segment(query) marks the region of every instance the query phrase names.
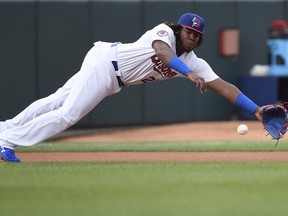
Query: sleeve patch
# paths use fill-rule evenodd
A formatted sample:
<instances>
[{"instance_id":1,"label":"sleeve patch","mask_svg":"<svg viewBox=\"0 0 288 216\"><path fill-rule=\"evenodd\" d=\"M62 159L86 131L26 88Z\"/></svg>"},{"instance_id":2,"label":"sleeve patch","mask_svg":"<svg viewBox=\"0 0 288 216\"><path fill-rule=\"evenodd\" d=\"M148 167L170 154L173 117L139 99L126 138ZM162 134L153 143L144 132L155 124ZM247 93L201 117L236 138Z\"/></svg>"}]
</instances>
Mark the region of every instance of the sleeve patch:
<instances>
[{"instance_id":1,"label":"sleeve patch","mask_svg":"<svg viewBox=\"0 0 288 216\"><path fill-rule=\"evenodd\" d=\"M168 36L169 33L165 30L159 30L157 33L157 34L159 37L163 37Z\"/></svg>"}]
</instances>

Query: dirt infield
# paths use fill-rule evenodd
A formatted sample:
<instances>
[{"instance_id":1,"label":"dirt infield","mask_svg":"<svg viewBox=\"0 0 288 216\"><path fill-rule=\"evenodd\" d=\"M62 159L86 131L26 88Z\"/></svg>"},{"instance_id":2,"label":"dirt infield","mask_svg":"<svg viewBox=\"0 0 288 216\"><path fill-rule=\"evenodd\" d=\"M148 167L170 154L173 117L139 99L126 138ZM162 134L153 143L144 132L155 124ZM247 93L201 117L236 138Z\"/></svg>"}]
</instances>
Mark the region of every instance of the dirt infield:
<instances>
[{"instance_id":1,"label":"dirt infield","mask_svg":"<svg viewBox=\"0 0 288 216\"><path fill-rule=\"evenodd\" d=\"M172 124L159 126L153 126L138 128L118 129L110 131L102 132L98 133L96 132L93 134L74 137L70 137L61 139L58 141L73 142L111 142L115 141L120 142L153 141L200 141L239 140L270 140L265 135L265 130L264 132L263 127L258 121L246 121L242 122L234 121L224 121L222 122L200 122L176 124ZM249 132L244 135L239 135L237 132L237 128L240 123L246 124L249 128Z\"/></svg>"},{"instance_id":2,"label":"dirt infield","mask_svg":"<svg viewBox=\"0 0 288 216\"><path fill-rule=\"evenodd\" d=\"M107 130L97 130L88 134L86 133L75 136L71 136L71 131L69 136L60 136L52 142L114 142L112 141L123 142L152 141L212 141L227 140L231 141L252 140L271 140L266 136L262 126L259 122L250 121L244 122L230 121L228 122L201 122L177 124L136 128L132 128ZM226 162L241 161L254 162L277 161L288 161L288 152L87 152L77 153L73 152L59 153L46 153L17 153L23 162L84 162L88 161L109 162L121 161L144 162L153 161L162 162L166 161L187 162ZM240 123L244 123L248 125L250 131L245 135L239 135L236 131L237 127Z\"/></svg>"}]
</instances>

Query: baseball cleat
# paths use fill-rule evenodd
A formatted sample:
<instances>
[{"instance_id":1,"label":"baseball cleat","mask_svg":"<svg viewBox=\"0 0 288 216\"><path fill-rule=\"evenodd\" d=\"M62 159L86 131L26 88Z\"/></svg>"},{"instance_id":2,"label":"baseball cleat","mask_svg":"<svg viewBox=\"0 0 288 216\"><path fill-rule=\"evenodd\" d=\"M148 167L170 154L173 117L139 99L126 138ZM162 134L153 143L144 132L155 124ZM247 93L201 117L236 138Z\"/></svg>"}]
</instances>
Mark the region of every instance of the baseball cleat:
<instances>
[{"instance_id":1,"label":"baseball cleat","mask_svg":"<svg viewBox=\"0 0 288 216\"><path fill-rule=\"evenodd\" d=\"M15 150L3 147L1 147L1 153L0 151L1 157L1 158L3 161L10 162L14 162L19 163L20 161L20 159L15 156Z\"/></svg>"}]
</instances>

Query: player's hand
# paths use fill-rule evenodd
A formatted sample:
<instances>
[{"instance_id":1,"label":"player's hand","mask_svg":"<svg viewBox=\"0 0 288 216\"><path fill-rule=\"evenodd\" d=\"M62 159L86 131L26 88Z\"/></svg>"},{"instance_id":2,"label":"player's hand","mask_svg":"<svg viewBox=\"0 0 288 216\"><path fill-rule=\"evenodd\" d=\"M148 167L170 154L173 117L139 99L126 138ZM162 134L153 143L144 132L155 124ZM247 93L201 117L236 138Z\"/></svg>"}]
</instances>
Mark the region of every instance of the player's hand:
<instances>
[{"instance_id":1,"label":"player's hand","mask_svg":"<svg viewBox=\"0 0 288 216\"><path fill-rule=\"evenodd\" d=\"M191 72L187 74L187 76L190 80L196 84L196 87L200 89L200 93L202 94L206 92L207 90L207 84L204 79L200 76L195 74L196 73Z\"/></svg>"},{"instance_id":2,"label":"player's hand","mask_svg":"<svg viewBox=\"0 0 288 216\"><path fill-rule=\"evenodd\" d=\"M263 111L264 106L262 107L258 107L255 111L255 113L254 113L258 120L261 121L262 121Z\"/></svg>"}]
</instances>

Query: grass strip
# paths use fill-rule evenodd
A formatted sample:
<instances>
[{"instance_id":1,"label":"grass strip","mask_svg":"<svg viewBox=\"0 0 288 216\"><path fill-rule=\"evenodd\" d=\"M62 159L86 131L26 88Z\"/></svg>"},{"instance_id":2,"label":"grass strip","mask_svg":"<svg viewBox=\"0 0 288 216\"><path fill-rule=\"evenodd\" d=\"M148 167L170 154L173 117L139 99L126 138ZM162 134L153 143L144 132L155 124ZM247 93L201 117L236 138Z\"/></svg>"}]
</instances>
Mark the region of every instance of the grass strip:
<instances>
[{"instance_id":1,"label":"grass strip","mask_svg":"<svg viewBox=\"0 0 288 216\"><path fill-rule=\"evenodd\" d=\"M46 142L35 145L31 147L18 147L16 151L25 152L82 152L125 151L165 151L170 151L195 152L218 151L288 151L288 143L282 142L280 141L277 147L275 149L275 141L269 141L265 142L261 141L247 141L243 142L237 141L203 141L201 142L119 142L83 143L68 143Z\"/></svg>"}]
</instances>

